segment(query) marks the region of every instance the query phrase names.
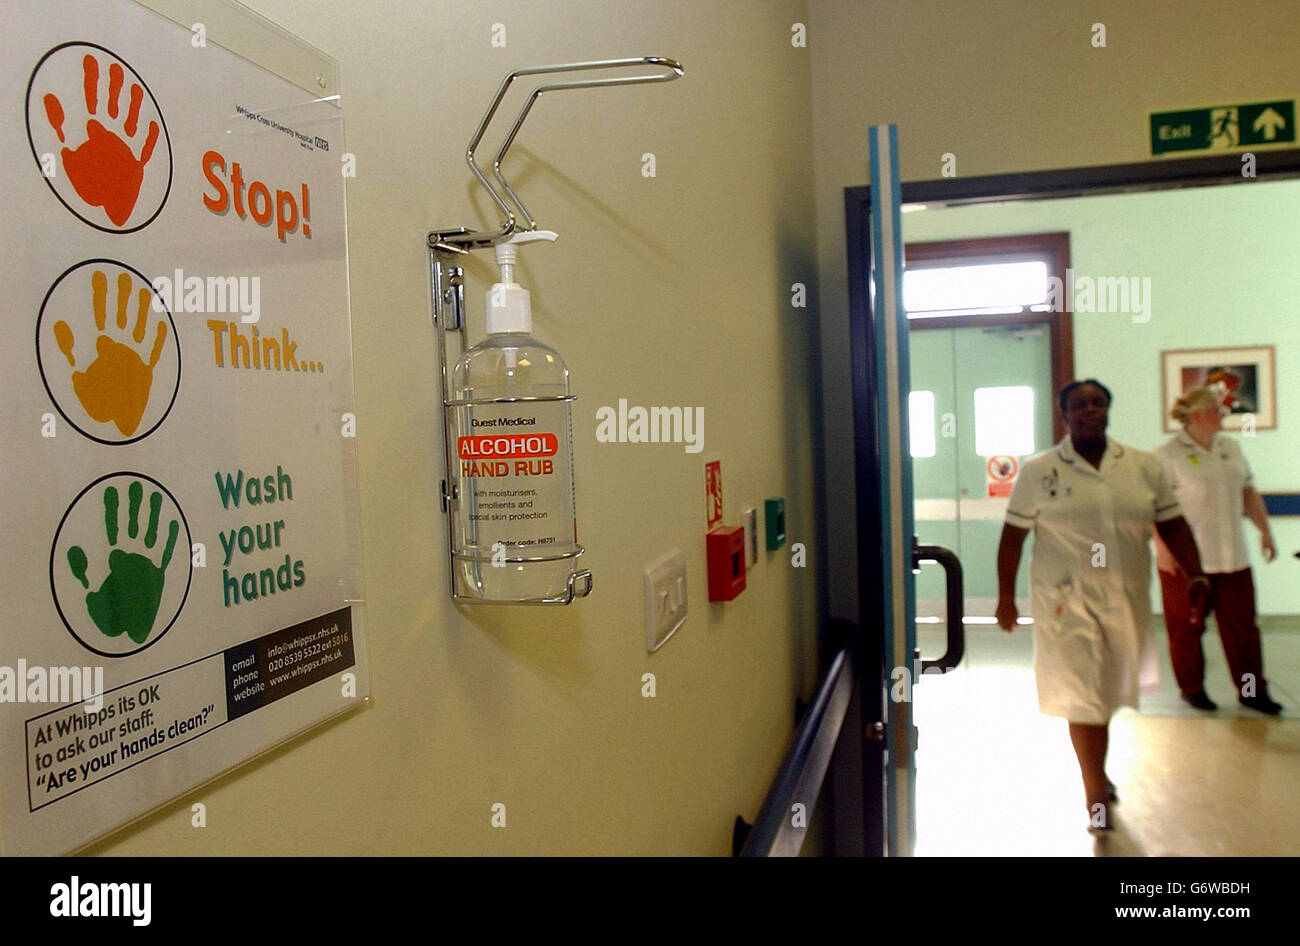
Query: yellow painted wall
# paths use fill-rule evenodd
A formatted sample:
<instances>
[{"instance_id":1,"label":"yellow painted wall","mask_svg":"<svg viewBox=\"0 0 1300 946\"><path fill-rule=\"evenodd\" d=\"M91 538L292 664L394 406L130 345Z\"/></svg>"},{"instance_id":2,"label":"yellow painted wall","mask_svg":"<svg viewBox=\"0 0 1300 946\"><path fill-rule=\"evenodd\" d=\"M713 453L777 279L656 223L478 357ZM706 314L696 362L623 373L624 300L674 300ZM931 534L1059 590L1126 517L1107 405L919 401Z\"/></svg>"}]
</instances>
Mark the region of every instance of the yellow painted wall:
<instances>
[{"instance_id":1,"label":"yellow painted wall","mask_svg":"<svg viewBox=\"0 0 1300 946\"><path fill-rule=\"evenodd\" d=\"M359 172L348 184L349 248L373 706L334 722L164 809L92 850L118 854L728 854L734 815L753 818L790 738L795 695L809 693L816 608L810 310L791 310L789 284L812 281L809 56L789 44L790 24L808 16L804 2L538 0L480 3L398 0L252 0L250 7L340 60L347 143ZM566 609L455 609L448 599L444 522L436 493L442 459L424 234L433 227L494 224L495 210L462 163L464 146L503 75L522 66L648 54L679 58L688 76L671 84L544 96L509 159L511 176L542 225L560 232L559 244L526 250L520 281L534 293L535 332L567 356L578 396L574 427L580 536L596 579L592 597ZM809 543L808 568L792 569L788 551L762 556L741 599L725 606L706 602L703 457L722 457L728 522L767 496L785 495L791 540ZM633 404L705 407L704 454L687 454L681 445L597 444L595 410L623 397ZM661 652L646 653L641 568L673 546L687 552L691 615ZM470 262L471 323L482 337L482 296L496 265ZM206 803L208 827L191 828L189 805ZM490 827L491 805L507 805L507 828ZM645 672L657 674L657 698L640 695ZM490 44L494 23L506 25L506 48ZM657 178L640 174L646 152L656 155Z\"/></svg>"},{"instance_id":2,"label":"yellow painted wall","mask_svg":"<svg viewBox=\"0 0 1300 946\"><path fill-rule=\"evenodd\" d=\"M851 442L843 436L848 373L843 187L867 183L866 125L898 122L903 179L936 178L942 153L954 153L962 176L1147 159L1148 110L1293 96L1300 87L1300 22L1291 3L1001 1L997 3L737 0L495 0L491 4L424 0L252 0L252 8L340 59L349 144L360 169L347 194L373 706L323 728L150 817L93 850L108 853L507 853L726 854L734 814L753 817L790 736L792 698L812 685L811 640L817 602L812 440L819 383L826 394L830 595L835 612L852 616L852 556L840 525L851 517ZM687 79L666 86L573 93L541 102L512 158L513 175L542 224L562 233L559 245L531 250L521 276L536 298L536 331L568 356L581 400L574 420L580 529L597 582L595 596L565 611L458 611L447 602L443 524L435 490L441 458L423 235L430 227L491 223L493 208L471 182L459 156L499 78L520 65L642 54L674 55L687 65ZM738 603L711 607L704 599L702 460L675 447L596 444L594 409L624 396L633 404L705 406L707 453L722 456L730 521L745 502L786 495L791 539L809 543L808 569L765 555ZM685 628L659 654L645 654L640 568L674 545L688 552L693 612ZM493 268L481 261L470 269L469 299L477 307ZM790 309L791 282L816 283L813 308ZM189 804L208 804L208 828L190 828ZM508 829L488 826L493 802L507 804ZM790 46L791 23L808 24L808 48ZM657 673L658 698L641 699L640 677ZM1090 46L1092 23L1107 25L1107 48ZM658 177L640 177L644 152L656 154ZM506 24L507 48L490 46L492 24Z\"/></svg>"}]
</instances>

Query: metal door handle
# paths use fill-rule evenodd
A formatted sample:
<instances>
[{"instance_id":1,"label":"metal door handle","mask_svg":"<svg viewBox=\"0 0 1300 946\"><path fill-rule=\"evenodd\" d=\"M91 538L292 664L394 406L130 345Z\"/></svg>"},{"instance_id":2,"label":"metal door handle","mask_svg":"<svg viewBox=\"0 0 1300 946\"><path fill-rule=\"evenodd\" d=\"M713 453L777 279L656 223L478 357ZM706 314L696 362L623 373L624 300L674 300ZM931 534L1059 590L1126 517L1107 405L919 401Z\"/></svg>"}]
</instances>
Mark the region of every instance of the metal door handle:
<instances>
[{"instance_id":1,"label":"metal door handle","mask_svg":"<svg viewBox=\"0 0 1300 946\"><path fill-rule=\"evenodd\" d=\"M964 655L964 595L962 566L956 555L948 549L940 546L918 544L914 536L913 544L912 567L916 569L925 562L936 562L945 569L947 612L947 649L940 658L922 661L922 673L935 667L945 672L956 667Z\"/></svg>"}]
</instances>

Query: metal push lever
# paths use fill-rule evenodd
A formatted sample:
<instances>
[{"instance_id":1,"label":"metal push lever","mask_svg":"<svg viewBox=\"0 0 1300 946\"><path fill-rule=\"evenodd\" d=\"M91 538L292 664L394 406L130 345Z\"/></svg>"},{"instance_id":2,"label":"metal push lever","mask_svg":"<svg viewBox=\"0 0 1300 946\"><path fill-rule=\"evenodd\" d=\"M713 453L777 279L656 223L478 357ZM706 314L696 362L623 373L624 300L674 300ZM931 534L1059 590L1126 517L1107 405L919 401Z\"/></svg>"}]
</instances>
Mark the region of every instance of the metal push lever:
<instances>
[{"instance_id":1,"label":"metal push lever","mask_svg":"<svg viewBox=\"0 0 1300 946\"><path fill-rule=\"evenodd\" d=\"M480 122L466 150L466 159L472 173L487 190L504 216L498 230L472 231L466 227L430 233L430 246L443 252L460 253L472 249L490 247L510 236L517 227L516 215L500 192L493 186L475 160L475 152L511 84L521 76L650 65L667 70L653 74L562 82L539 85L529 96L494 159L493 173L505 193L514 202L526 224L524 229L535 230L539 227L517 192L513 189L501 172L501 164L533 105L543 92L672 81L684 75L684 67L677 61L664 57L647 56L630 58L571 63L515 70L506 76Z\"/></svg>"}]
</instances>

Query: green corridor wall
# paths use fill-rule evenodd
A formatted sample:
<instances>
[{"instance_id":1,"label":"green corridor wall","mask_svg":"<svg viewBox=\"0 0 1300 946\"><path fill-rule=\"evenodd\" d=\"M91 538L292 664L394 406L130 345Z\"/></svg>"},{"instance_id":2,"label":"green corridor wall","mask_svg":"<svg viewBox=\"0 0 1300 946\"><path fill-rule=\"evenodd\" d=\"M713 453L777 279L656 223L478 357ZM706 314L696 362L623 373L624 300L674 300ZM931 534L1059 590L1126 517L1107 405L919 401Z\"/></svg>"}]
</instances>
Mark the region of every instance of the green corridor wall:
<instances>
[{"instance_id":1,"label":"green corridor wall","mask_svg":"<svg viewBox=\"0 0 1300 946\"><path fill-rule=\"evenodd\" d=\"M1133 276L1150 278L1150 311L1135 315L1095 312L1074 315L1076 377L1099 377L1115 394L1109 434L1121 442L1149 451L1172 436L1163 431L1164 404L1161 389L1161 350L1274 345L1277 381L1277 428L1239 437L1261 492L1300 492L1300 384L1300 269L1294 264L1300 239L1300 181L1282 181L1148 193L920 211L904 215L904 237L907 242L1062 231L1070 232L1073 273L1083 277ZM1280 558L1265 568L1254 525L1245 524L1262 614L1300 614L1300 564L1291 554L1300 549L1300 518L1280 517L1272 520Z\"/></svg>"}]
</instances>

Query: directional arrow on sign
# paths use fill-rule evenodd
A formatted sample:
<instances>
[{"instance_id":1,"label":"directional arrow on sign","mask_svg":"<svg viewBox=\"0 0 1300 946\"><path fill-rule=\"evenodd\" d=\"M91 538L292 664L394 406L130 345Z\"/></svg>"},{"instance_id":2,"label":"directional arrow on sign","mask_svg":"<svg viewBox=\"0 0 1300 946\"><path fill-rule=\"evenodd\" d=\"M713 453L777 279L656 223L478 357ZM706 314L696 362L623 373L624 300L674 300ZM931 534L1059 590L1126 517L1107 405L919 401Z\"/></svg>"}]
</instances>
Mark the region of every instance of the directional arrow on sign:
<instances>
[{"instance_id":1,"label":"directional arrow on sign","mask_svg":"<svg viewBox=\"0 0 1300 946\"><path fill-rule=\"evenodd\" d=\"M1277 131L1286 127L1287 123L1284 117L1271 107L1260 114L1252 124L1252 130L1258 132L1262 131L1265 139L1270 141L1276 139Z\"/></svg>"}]
</instances>

